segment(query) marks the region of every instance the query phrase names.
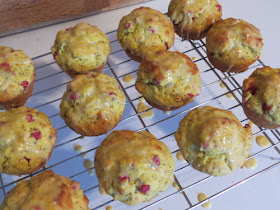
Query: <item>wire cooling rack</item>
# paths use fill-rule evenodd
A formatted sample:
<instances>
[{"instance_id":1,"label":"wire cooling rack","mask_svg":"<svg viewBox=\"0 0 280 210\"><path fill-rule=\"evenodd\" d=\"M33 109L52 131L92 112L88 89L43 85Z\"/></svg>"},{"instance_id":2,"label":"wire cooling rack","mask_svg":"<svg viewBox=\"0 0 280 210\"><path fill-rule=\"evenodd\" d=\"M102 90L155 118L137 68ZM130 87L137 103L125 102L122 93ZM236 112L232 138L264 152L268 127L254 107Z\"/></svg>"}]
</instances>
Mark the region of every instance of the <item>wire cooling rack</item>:
<instances>
[{"instance_id":1,"label":"wire cooling rack","mask_svg":"<svg viewBox=\"0 0 280 210\"><path fill-rule=\"evenodd\" d=\"M79 182L84 192L90 200L90 209L104 209L108 204L115 209L157 209L161 208L168 209L190 209L199 208L204 202L197 201L197 192L204 192L211 201L218 196L275 167L280 164L280 152L278 148L280 137L279 130L266 130L256 126L252 128L254 135L263 134L271 141L271 146L264 148L257 146L254 140L251 152L251 157L255 157L258 162L258 166L255 170L241 169L231 175L220 177L213 177L195 170L185 161L177 161L176 154L179 150L173 135L177 130L180 120L192 109L206 105L214 106L222 109L231 110L239 119L244 126L248 121L241 107L242 82L258 67L264 66L263 62L259 60L246 72L239 74L231 74L218 71L208 62L204 40L196 41L183 41L177 37L171 50L176 50L187 54L197 65L201 73L202 93L193 102L177 110L168 115L159 110L152 108L154 112L154 117L150 119L142 119L141 114L137 112L137 105L141 96L135 89L134 85L123 82L122 78L127 75L136 75L139 64L128 58L116 39L116 31L106 33L111 43L112 51L106 67L103 72L117 79L126 97L126 106L122 119L115 130L127 129L136 131L147 130L153 134L167 145L173 154L175 162L175 181L178 187L171 186L164 192L149 202L134 206L128 206L118 201L114 201L111 196L100 194L98 181L93 167L86 170L83 165L85 154L87 159L93 162L96 150L106 135L95 137L83 137L69 129L60 117L59 110L59 105L67 84L72 79L59 68L53 59L50 52L33 58L37 74L33 94L26 106L35 108L47 114L58 131L57 142L52 155L47 165L42 169L30 175L19 177L0 174L0 203L11 188L18 182L46 170L52 169L55 173L69 177ZM80 145L84 148L80 154L74 150L75 145ZM94 174L88 174L91 170ZM231 94L232 98L227 96Z\"/></svg>"}]
</instances>

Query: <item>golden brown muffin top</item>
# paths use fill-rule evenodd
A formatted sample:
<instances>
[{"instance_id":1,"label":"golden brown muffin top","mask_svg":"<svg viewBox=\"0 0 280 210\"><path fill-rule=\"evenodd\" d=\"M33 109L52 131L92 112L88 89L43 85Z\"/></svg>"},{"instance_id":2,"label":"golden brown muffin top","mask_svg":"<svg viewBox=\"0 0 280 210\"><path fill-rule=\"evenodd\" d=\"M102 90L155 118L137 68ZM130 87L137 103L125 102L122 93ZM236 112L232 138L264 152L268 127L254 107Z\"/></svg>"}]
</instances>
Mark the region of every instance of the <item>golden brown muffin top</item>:
<instances>
[{"instance_id":1,"label":"golden brown muffin top","mask_svg":"<svg viewBox=\"0 0 280 210\"><path fill-rule=\"evenodd\" d=\"M56 142L56 129L52 125L48 117L43 113L35 109L23 106L13 109L0 113L0 172L16 175L31 173L36 168L40 162L44 163L49 157Z\"/></svg>"},{"instance_id":2,"label":"golden brown muffin top","mask_svg":"<svg viewBox=\"0 0 280 210\"><path fill-rule=\"evenodd\" d=\"M176 140L184 157L196 168L211 175L219 176L231 173L233 171L242 166L249 154L253 138L251 128L248 124L243 128L240 122L232 113L233 112L207 106L200 108L197 108L189 112L180 123L180 125L175 135Z\"/></svg>"},{"instance_id":3,"label":"golden brown muffin top","mask_svg":"<svg viewBox=\"0 0 280 210\"><path fill-rule=\"evenodd\" d=\"M19 182L6 196L0 208L2 210L18 210L22 209L37 210L57 210L61 209L66 210L88 210L88 199L83 193L78 182L72 181L67 177L62 176L54 174L51 170L42 173L34 177L29 180Z\"/></svg>"},{"instance_id":4,"label":"golden brown muffin top","mask_svg":"<svg viewBox=\"0 0 280 210\"><path fill-rule=\"evenodd\" d=\"M165 144L159 141L151 134L145 131L137 132L126 130L114 131L104 139L99 148L97 149L95 157L95 167L100 184L108 194L112 195L116 199L122 201L129 205L134 205L149 200L155 196L160 192L166 189L173 180L174 167L174 161L171 152Z\"/></svg>"},{"instance_id":5,"label":"golden brown muffin top","mask_svg":"<svg viewBox=\"0 0 280 210\"><path fill-rule=\"evenodd\" d=\"M240 65L247 64L248 61L257 59L260 55L263 45L262 37L260 31L253 25L241 19L228 18L228 19L217 21L212 27L209 31L206 38L207 51L213 56L218 59L223 59L226 64L230 65Z\"/></svg>"},{"instance_id":6,"label":"golden brown muffin top","mask_svg":"<svg viewBox=\"0 0 280 210\"><path fill-rule=\"evenodd\" d=\"M212 24L221 19L222 13L222 8L218 1L214 0L171 0L170 5L169 3L168 13L171 19L175 25L179 25L181 29L181 33L186 33L186 31L192 33L197 32L197 37L202 38L200 35L202 33L208 31ZM182 37L184 37L184 34L180 35Z\"/></svg>"},{"instance_id":7,"label":"golden brown muffin top","mask_svg":"<svg viewBox=\"0 0 280 210\"><path fill-rule=\"evenodd\" d=\"M191 75L199 74L199 71L195 63L191 61L191 60L188 56L184 54L179 52L167 51L158 51L150 54L144 59L139 68L140 72L138 75L143 81L145 83L163 87L167 85L173 86L178 80L183 79L186 84L190 81Z\"/></svg>"},{"instance_id":8,"label":"golden brown muffin top","mask_svg":"<svg viewBox=\"0 0 280 210\"><path fill-rule=\"evenodd\" d=\"M179 52L165 51L160 51L153 53L149 53L146 57L142 62L138 70L137 75L136 89L144 96L146 100L151 101L161 106L172 107L181 106L188 100L192 101L194 97L200 93L200 78L199 71L196 65L188 56L184 54Z\"/></svg>"},{"instance_id":9,"label":"golden brown muffin top","mask_svg":"<svg viewBox=\"0 0 280 210\"><path fill-rule=\"evenodd\" d=\"M129 14L123 17L119 24L118 31L118 40L122 46L125 50L129 50L133 54L142 57L149 51L167 50L173 45L175 36L174 31L173 25L169 18L160 12L156 10L146 7L142 7L135 9Z\"/></svg>"},{"instance_id":10,"label":"golden brown muffin top","mask_svg":"<svg viewBox=\"0 0 280 210\"><path fill-rule=\"evenodd\" d=\"M266 67L256 69L249 77L248 79L244 80L243 85L243 99L244 97L243 103L251 109L256 111L258 114L263 116L267 120L275 123L280 125L280 69L275 69L268 66L264 66Z\"/></svg>"},{"instance_id":11,"label":"golden brown muffin top","mask_svg":"<svg viewBox=\"0 0 280 210\"><path fill-rule=\"evenodd\" d=\"M33 81L35 77L35 71L33 63L29 57L25 54L23 50L14 50L13 48L2 46L0 46L0 102L3 101L3 102L11 100L16 97L22 94Z\"/></svg>"},{"instance_id":12,"label":"golden brown muffin top","mask_svg":"<svg viewBox=\"0 0 280 210\"><path fill-rule=\"evenodd\" d=\"M96 135L100 135L98 127L101 126L100 129L108 131L112 129L112 124L115 125L116 121L120 119L124 109L126 99L123 93L120 89L117 81L113 78L107 75L100 73L91 73L86 75L78 75L67 85L67 89L63 96L62 100L60 105L61 115L64 119L71 121L75 126L69 126L73 129L79 133L83 133L94 128L96 131Z\"/></svg>"},{"instance_id":13,"label":"golden brown muffin top","mask_svg":"<svg viewBox=\"0 0 280 210\"><path fill-rule=\"evenodd\" d=\"M54 45L51 49L53 55L57 63L65 70L71 70L75 71L79 73L85 73L98 67L106 63L108 57L110 53L110 42L107 38L105 33L100 30L97 26L92 26L86 23L79 23L74 26L58 32Z\"/></svg>"}]
</instances>

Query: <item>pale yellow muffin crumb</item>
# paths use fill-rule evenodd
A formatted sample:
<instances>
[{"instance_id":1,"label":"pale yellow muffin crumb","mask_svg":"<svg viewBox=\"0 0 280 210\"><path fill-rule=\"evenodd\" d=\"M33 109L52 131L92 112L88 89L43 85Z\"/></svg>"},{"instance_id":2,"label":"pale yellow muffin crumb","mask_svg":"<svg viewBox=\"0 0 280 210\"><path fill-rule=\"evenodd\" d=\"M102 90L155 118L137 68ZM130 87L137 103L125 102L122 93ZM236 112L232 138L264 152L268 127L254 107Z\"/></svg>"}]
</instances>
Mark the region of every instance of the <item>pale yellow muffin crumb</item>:
<instances>
[{"instance_id":1,"label":"pale yellow muffin crumb","mask_svg":"<svg viewBox=\"0 0 280 210\"><path fill-rule=\"evenodd\" d=\"M84 162L84 166L86 170L87 168L87 170L92 168L93 166L92 160L91 162L89 159L85 159Z\"/></svg>"},{"instance_id":2,"label":"pale yellow muffin crumb","mask_svg":"<svg viewBox=\"0 0 280 210\"><path fill-rule=\"evenodd\" d=\"M247 160L244 164L244 166L248 169L255 169L257 166L257 160L255 158L251 158Z\"/></svg>"},{"instance_id":3,"label":"pale yellow muffin crumb","mask_svg":"<svg viewBox=\"0 0 280 210\"><path fill-rule=\"evenodd\" d=\"M106 210L112 210L113 209L112 206L106 206Z\"/></svg>"},{"instance_id":4,"label":"pale yellow muffin crumb","mask_svg":"<svg viewBox=\"0 0 280 210\"><path fill-rule=\"evenodd\" d=\"M173 112L171 111L164 110L164 112L163 110L164 114L169 115Z\"/></svg>"},{"instance_id":5,"label":"pale yellow muffin crumb","mask_svg":"<svg viewBox=\"0 0 280 210\"><path fill-rule=\"evenodd\" d=\"M145 111L151 108L145 104L146 103L140 102L137 107L138 114L139 113ZM141 114L139 115L144 119L150 119L154 116L154 112L152 109L148 111Z\"/></svg>"},{"instance_id":6,"label":"pale yellow muffin crumb","mask_svg":"<svg viewBox=\"0 0 280 210\"><path fill-rule=\"evenodd\" d=\"M181 152L180 151L176 153L176 156L177 160L182 161L184 161L185 160Z\"/></svg>"},{"instance_id":7,"label":"pale yellow muffin crumb","mask_svg":"<svg viewBox=\"0 0 280 210\"><path fill-rule=\"evenodd\" d=\"M259 146L262 147L266 147L270 145L271 144L269 140L264 136L262 135L260 135L256 137L256 141Z\"/></svg>"},{"instance_id":8,"label":"pale yellow muffin crumb","mask_svg":"<svg viewBox=\"0 0 280 210\"><path fill-rule=\"evenodd\" d=\"M135 78L134 75L127 75L123 77L123 81L127 83L134 83L135 82Z\"/></svg>"},{"instance_id":9,"label":"pale yellow muffin crumb","mask_svg":"<svg viewBox=\"0 0 280 210\"><path fill-rule=\"evenodd\" d=\"M94 171L93 170L89 170L88 173L91 177L92 176L94 175Z\"/></svg>"},{"instance_id":10,"label":"pale yellow muffin crumb","mask_svg":"<svg viewBox=\"0 0 280 210\"><path fill-rule=\"evenodd\" d=\"M233 97L232 93L228 93L227 95L226 93L227 98L233 98Z\"/></svg>"},{"instance_id":11,"label":"pale yellow muffin crumb","mask_svg":"<svg viewBox=\"0 0 280 210\"><path fill-rule=\"evenodd\" d=\"M203 193L199 193L198 195L198 199L200 203L201 202L209 198ZM211 206L211 202L209 201L205 203L201 206L204 208L210 208Z\"/></svg>"},{"instance_id":12,"label":"pale yellow muffin crumb","mask_svg":"<svg viewBox=\"0 0 280 210\"><path fill-rule=\"evenodd\" d=\"M78 144L74 145L74 149L77 153L81 153L83 151L83 147L84 146Z\"/></svg>"},{"instance_id":13,"label":"pale yellow muffin crumb","mask_svg":"<svg viewBox=\"0 0 280 210\"><path fill-rule=\"evenodd\" d=\"M176 182L174 181L172 185L173 187L179 191L180 189L180 188Z\"/></svg>"},{"instance_id":14,"label":"pale yellow muffin crumb","mask_svg":"<svg viewBox=\"0 0 280 210\"><path fill-rule=\"evenodd\" d=\"M107 194L102 186L100 186L99 189L99 193L102 195L107 195Z\"/></svg>"},{"instance_id":15,"label":"pale yellow muffin crumb","mask_svg":"<svg viewBox=\"0 0 280 210\"><path fill-rule=\"evenodd\" d=\"M221 88L225 88L225 86L223 82L221 82L220 85Z\"/></svg>"},{"instance_id":16,"label":"pale yellow muffin crumb","mask_svg":"<svg viewBox=\"0 0 280 210\"><path fill-rule=\"evenodd\" d=\"M191 58L192 60L193 61L197 60L197 57L193 57Z\"/></svg>"},{"instance_id":17,"label":"pale yellow muffin crumb","mask_svg":"<svg viewBox=\"0 0 280 210\"><path fill-rule=\"evenodd\" d=\"M139 99L140 102L144 102L145 100L143 97Z\"/></svg>"}]
</instances>

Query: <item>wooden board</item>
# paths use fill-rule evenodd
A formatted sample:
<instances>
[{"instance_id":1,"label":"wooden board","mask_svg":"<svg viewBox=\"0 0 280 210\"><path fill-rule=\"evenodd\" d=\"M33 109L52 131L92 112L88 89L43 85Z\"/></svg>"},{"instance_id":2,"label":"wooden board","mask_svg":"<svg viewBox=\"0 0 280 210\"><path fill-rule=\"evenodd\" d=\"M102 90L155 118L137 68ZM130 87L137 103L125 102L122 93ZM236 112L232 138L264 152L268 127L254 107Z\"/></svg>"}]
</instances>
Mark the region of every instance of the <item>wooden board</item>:
<instances>
[{"instance_id":1,"label":"wooden board","mask_svg":"<svg viewBox=\"0 0 280 210\"><path fill-rule=\"evenodd\" d=\"M0 21L0 36L6 35L12 33L41 26L48 24L55 23L83 16L121 7L142 2L146 1L148 0L0 0L0 12L1 16Z\"/></svg>"}]
</instances>

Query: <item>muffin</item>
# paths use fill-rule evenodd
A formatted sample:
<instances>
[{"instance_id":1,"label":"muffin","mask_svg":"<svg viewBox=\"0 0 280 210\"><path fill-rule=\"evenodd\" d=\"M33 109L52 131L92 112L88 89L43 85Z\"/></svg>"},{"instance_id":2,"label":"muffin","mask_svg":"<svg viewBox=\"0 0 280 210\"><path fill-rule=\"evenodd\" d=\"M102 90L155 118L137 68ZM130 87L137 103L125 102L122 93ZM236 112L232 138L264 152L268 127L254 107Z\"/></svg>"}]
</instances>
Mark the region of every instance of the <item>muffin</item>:
<instances>
[{"instance_id":1,"label":"muffin","mask_svg":"<svg viewBox=\"0 0 280 210\"><path fill-rule=\"evenodd\" d=\"M221 176L229 174L241 167L249 155L253 137L250 125L242 126L238 119L234 115L231 111L223 110L207 106L201 108L197 108L191 111L183 118L175 135L176 140L182 154L187 161L196 169L207 174L217 176Z\"/></svg>"},{"instance_id":2,"label":"muffin","mask_svg":"<svg viewBox=\"0 0 280 210\"><path fill-rule=\"evenodd\" d=\"M25 54L23 50L15 50L12 48L4 46L0 46L0 109L2 105L2 107L6 109L15 108L24 105L32 94L35 77L36 73L32 60Z\"/></svg>"},{"instance_id":3,"label":"muffin","mask_svg":"<svg viewBox=\"0 0 280 210\"><path fill-rule=\"evenodd\" d=\"M222 13L222 8L218 1L214 0L171 0L168 10L168 14L173 22L175 31L181 38L186 39L198 40L206 37L207 33L213 24L217 21L221 19Z\"/></svg>"},{"instance_id":4,"label":"muffin","mask_svg":"<svg viewBox=\"0 0 280 210\"><path fill-rule=\"evenodd\" d=\"M53 148L56 142L56 129L52 125L48 117L43 113L35 109L22 106L18 108L14 108L4 112L0 113L0 173L6 173L12 175L18 175L29 174L43 167L51 156Z\"/></svg>"},{"instance_id":5,"label":"muffin","mask_svg":"<svg viewBox=\"0 0 280 210\"><path fill-rule=\"evenodd\" d=\"M175 110L193 101L193 98L199 94L201 89L201 84L199 71L195 63L186 55L179 52L163 51L159 51L154 53L149 54L142 62L137 73L137 81L135 85L138 92L142 94L146 101L153 107L163 110Z\"/></svg>"},{"instance_id":6,"label":"muffin","mask_svg":"<svg viewBox=\"0 0 280 210\"><path fill-rule=\"evenodd\" d=\"M244 80L243 85L243 94L242 98L243 106L244 111L248 118L255 124L262 127L270 129L275 129L280 127L280 69L275 69L268 66L264 66L266 67L256 69L249 77L248 79Z\"/></svg>"},{"instance_id":7,"label":"muffin","mask_svg":"<svg viewBox=\"0 0 280 210\"><path fill-rule=\"evenodd\" d=\"M88 205L89 201L80 188L80 184L76 181L72 181L67 177L61 176L55 174L50 170L33 177L29 180L21 181L6 195L4 200L0 208L2 210L15 210L24 209L33 210L60 209L89 210Z\"/></svg>"},{"instance_id":8,"label":"muffin","mask_svg":"<svg viewBox=\"0 0 280 210\"><path fill-rule=\"evenodd\" d=\"M228 18L230 19L221 20L217 22L212 26L207 35L206 40L207 51L207 55L212 65L216 68L224 72L234 72L236 73L246 71L250 65L254 63L260 56L261 51L263 47L263 40L259 30L255 26L240 19Z\"/></svg>"},{"instance_id":9,"label":"muffin","mask_svg":"<svg viewBox=\"0 0 280 210\"><path fill-rule=\"evenodd\" d=\"M63 96L60 106L61 117L64 119L66 124L74 131L84 136L96 136L104 134L113 129L121 119L125 106L126 99L123 93L119 88L118 83L115 79L107 75L100 73L94 73L94 72L87 75L78 75L67 85L67 89Z\"/></svg>"},{"instance_id":10,"label":"muffin","mask_svg":"<svg viewBox=\"0 0 280 210\"><path fill-rule=\"evenodd\" d=\"M95 169L99 183L109 195L113 196L115 200L121 201L129 205L134 205L150 200L161 192L167 189L173 181L174 167L174 162L172 154L166 145L158 140L151 134L145 131L137 132L126 130L114 131L104 139L100 146L97 150L95 156Z\"/></svg>"},{"instance_id":11,"label":"muffin","mask_svg":"<svg viewBox=\"0 0 280 210\"><path fill-rule=\"evenodd\" d=\"M175 36L173 25L169 18L160 12L156 10L146 7L141 7L134 10L129 14L123 17L120 22L117 33L117 37L119 42L129 57L136 61L141 62L142 58L145 57L146 53L150 51L168 50L173 45Z\"/></svg>"},{"instance_id":12,"label":"muffin","mask_svg":"<svg viewBox=\"0 0 280 210\"><path fill-rule=\"evenodd\" d=\"M104 33L96 26L92 26L86 23L80 23L72 27L59 31L57 35L55 40L54 45L51 49L54 58L59 66L72 77L79 74L84 74L91 71L98 72L102 72L102 71L110 53L110 42L107 38L105 33Z\"/></svg>"}]
</instances>

